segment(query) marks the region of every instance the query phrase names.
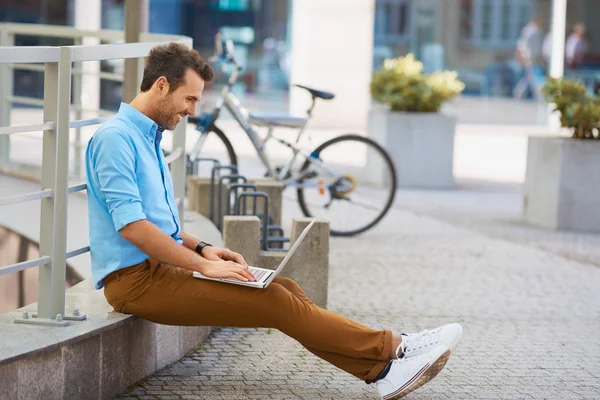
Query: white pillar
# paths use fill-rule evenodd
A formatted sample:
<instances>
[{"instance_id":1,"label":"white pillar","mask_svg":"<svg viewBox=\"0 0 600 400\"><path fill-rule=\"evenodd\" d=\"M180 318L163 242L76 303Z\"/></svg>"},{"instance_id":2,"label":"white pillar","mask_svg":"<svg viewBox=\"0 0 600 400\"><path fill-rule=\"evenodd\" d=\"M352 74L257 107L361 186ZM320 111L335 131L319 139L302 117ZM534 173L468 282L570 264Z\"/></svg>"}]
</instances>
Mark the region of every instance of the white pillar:
<instances>
[{"instance_id":1,"label":"white pillar","mask_svg":"<svg viewBox=\"0 0 600 400\"><path fill-rule=\"evenodd\" d=\"M565 44L566 30L566 22L567 0L553 0L552 9L552 22L551 26L552 38L552 50L551 54L549 75L554 78L561 78L564 73ZM549 105L549 115L548 122L549 128L553 131L558 131L560 128L560 114L552 112L552 105Z\"/></svg>"},{"instance_id":2,"label":"white pillar","mask_svg":"<svg viewBox=\"0 0 600 400\"><path fill-rule=\"evenodd\" d=\"M292 6L291 31L291 84L300 84L322 90L334 92L336 99L328 101L319 100L315 109L312 127L365 130L371 101L369 89L372 71L373 54L374 0L293 0ZM304 114L310 103L310 96L302 89L290 86L290 111L295 114Z\"/></svg>"},{"instance_id":3,"label":"white pillar","mask_svg":"<svg viewBox=\"0 0 600 400\"><path fill-rule=\"evenodd\" d=\"M567 0L553 0L552 15L552 52L550 66L550 77L559 78L563 76L564 70L565 43L566 31L566 18Z\"/></svg>"},{"instance_id":4,"label":"white pillar","mask_svg":"<svg viewBox=\"0 0 600 400\"><path fill-rule=\"evenodd\" d=\"M100 71L100 62L98 61L81 63L84 75L82 76L81 87L82 91L81 100L83 107L87 109L98 110L100 107L100 79L98 75ZM75 13L74 24L76 29L97 31L101 29L101 20L102 16L101 11L102 0L75 0ZM98 38L90 37L84 37L81 44L84 45L97 45L101 43Z\"/></svg>"}]
</instances>

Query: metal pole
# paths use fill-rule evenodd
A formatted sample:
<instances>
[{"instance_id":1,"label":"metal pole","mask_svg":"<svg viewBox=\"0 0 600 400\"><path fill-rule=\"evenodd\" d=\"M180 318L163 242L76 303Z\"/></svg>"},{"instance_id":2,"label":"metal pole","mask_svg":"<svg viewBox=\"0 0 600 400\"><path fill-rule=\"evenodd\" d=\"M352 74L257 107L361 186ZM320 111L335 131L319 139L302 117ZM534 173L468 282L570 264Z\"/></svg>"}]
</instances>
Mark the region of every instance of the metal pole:
<instances>
[{"instance_id":1,"label":"metal pole","mask_svg":"<svg viewBox=\"0 0 600 400\"><path fill-rule=\"evenodd\" d=\"M10 126L11 120L11 112L12 104L9 98L13 93L13 70L9 64L0 64L0 126L5 127ZM0 136L0 166L10 164L10 135ZM5 47L10 47L14 45L14 35L10 34L5 26L0 27L0 46Z\"/></svg>"},{"instance_id":2,"label":"metal pole","mask_svg":"<svg viewBox=\"0 0 600 400\"><path fill-rule=\"evenodd\" d=\"M40 228L40 254L49 256L52 262L39 268L38 318L53 319L59 314L64 315L65 305L66 256L68 184L69 137L71 74L71 55L69 47L61 47L60 52L60 58L59 63L47 63L45 70L44 109L44 122L55 121L55 131L44 131L42 169L42 189L53 189L53 196L42 200Z\"/></svg>"},{"instance_id":3,"label":"metal pole","mask_svg":"<svg viewBox=\"0 0 600 400\"><path fill-rule=\"evenodd\" d=\"M83 119L82 104L82 95L83 63L81 62L74 63L74 68L82 72L73 76L73 104L75 107L75 119L79 120ZM82 148L81 143L81 128L75 128L74 155L74 169L73 173L75 177L79 179L81 176L81 156L82 156L81 152ZM75 39L75 45L81 45L82 43L81 39Z\"/></svg>"},{"instance_id":4,"label":"metal pole","mask_svg":"<svg viewBox=\"0 0 600 400\"><path fill-rule=\"evenodd\" d=\"M148 31L148 20L149 0L125 0L125 43L132 43L140 42L140 33ZM140 71L143 71L143 58L125 59L125 66L123 86L123 101L129 103L134 99L138 92L141 81L141 76Z\"/></svg>"},{"instance_id":5,"label":"metal pole","mask_svg":"<svg viewBox=\"0 0 600 400\"><path fill-rule=\"evenodd\" d=\"M549 75L554 78L561 78L564 73L565 41L566 33L566 22L567 0L553 0L552 7L552 24L551 28L552 46ZM560 114L552 112L553 105L548 105L548 111L549 115L548 122L549 128L553 131L557 131L560 127Z\"/></svg>"},{"instance_id":6,"label":"metal pole","mask_svg":"<svg viewBox=\"0 0 600 400\"><path fill-rule=\"evenodd\" d=\"M183 231L184 219L184 207L186 176L186 153L185 149L186 139L186 135L187 117L181 121L173 132L173 139L172 150L175 151L179 148L181 148L183 152L177 159L172 162L170 167L173 184L174 194L175 198L179 200L178 210L181 227L180 227Z\"/></svg>"}]
</instances>

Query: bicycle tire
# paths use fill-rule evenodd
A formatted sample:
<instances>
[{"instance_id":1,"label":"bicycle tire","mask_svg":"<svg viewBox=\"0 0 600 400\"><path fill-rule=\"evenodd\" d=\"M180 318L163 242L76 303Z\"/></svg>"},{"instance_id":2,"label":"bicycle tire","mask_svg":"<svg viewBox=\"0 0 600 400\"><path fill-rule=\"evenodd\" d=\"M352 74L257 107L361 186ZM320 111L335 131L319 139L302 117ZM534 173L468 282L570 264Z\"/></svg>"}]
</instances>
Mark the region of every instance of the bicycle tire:
<instances>
[{"instance_id":1,"label":"bicycle tire","mask_svg":"<svg viewBox=\"0 0 600 400\"><path fill-rule=\"evenodd\" d=\"M233 147L231 143L223 131L214 124L209 127L209 133L211 132L216 134L226 147L227 151L230 161L230 165L234 166L238 166L237 156Z\"/></svg>"},{"instance_id":2,"label":"bicycle tire","mask_svg":"<svg viewBox=\"0 0 600 400\"><path fill-rule=\"evenodd\" d=\"M383 156L391 175L391 190L383 209L379 215L370 223L361 228L349 231L342 231L330 229L331 236L341 236L350 237L364 232L372 228L381 221L388 212L392 205L395 197L397 186L397 176L395 167L391 158L384 148L372 139L362 136L354 134L345 134L329 140L323 143L316 148L313 153L319 153L324 149L334 144L344 141L359 141L371 146L379 153ZM304 195L304 189L301 187L297 187L297 194L299 205L303 213L307 217L313 217L306 203ZM308 158L302 166L300 172L305 171L311 163Z\"/></svg>"}]
</instances>

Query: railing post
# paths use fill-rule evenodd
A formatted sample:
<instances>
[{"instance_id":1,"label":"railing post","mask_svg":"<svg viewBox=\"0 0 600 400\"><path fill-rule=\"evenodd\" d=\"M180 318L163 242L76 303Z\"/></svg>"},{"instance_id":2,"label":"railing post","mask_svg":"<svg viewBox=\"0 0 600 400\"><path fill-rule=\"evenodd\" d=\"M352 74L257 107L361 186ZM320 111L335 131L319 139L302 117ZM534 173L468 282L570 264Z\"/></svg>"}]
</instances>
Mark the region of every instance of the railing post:
<instances>
[{"instance_id":1,"label":"railing post","mask_svg":"<svg viewBox=\"0 0 600 400\"><path fill-rule=\"evenodd\" d=\"M0 126L6 127L10 125L11 108L12 104L9 99L12 95L13 89L13 70L11 64L0 64ZM10 135L0 136L0 166L5 165L10 163ZM14 35L9 33L7 27L4 25L0 24L0 46L5 47L10 47L14 45Z\"/></svg>"},{"instance_id":2,"label":"railing post","mask_svg":"<svg viewBox=\"0 0 600 400\"><path fill-rule=\"evenodd\" d=\"M52 189L53 196L42 199L40 229L40 254L50 256L50 263L39 268L38 318L53 319L59 314L64 315L65 305L66 255L69 147L70 98L71 82L71 50L67 47L61 47L59 63L47 63L45 70L44 95L44 122L55 121L55 131L44 131L42 167L42 189Z\"/></svg>"},{"instance_id":3,"label":"railing post","mask_svg":"<svg viewBox=\"0 0 600 400\"><path fill-rule=\"evenodd\" d=\"M79 120L83 119L82 104L82 89L83 67L83 62L77 62L72 66L79 72L73 75L73 103L75 110L75 119ZM74 169L73 174L78 180L81 176L81 159L82 155L81 153L82 149L81 142L81 128L75 128L74 153ZM75 45L81 45L83 40L79 39L75 39Z\"/></svg>"},{"instance_id":4,"label":"railing post","mask_svg":"<svg viewBox=\"0 0 600 400\"><path fill-rule=\"evenodd\" d=\"M181 225L181 230L183 230L184 218L184 206L186 177L186 150L185 152L186 137L187 117L181 121L173 132L173 141L172 150L175 151L179 148L181 148L182 152L181 156L171 163L171 176L173 181L174 195L176 199L180 199L178 207L179 214Z\"/></svg>"}]
</instances>

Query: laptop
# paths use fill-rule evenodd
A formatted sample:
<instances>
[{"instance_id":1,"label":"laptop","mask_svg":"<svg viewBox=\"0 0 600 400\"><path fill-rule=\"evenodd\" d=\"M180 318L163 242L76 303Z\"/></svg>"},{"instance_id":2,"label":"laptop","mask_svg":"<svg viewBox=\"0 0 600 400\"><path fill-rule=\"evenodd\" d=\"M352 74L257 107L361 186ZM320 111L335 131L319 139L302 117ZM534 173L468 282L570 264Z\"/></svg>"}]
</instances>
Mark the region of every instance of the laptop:
<instances>
[{"instance_id":1,"label":"laptop","mask_svg":"<svg viewBox=\"0 0 600 400\"><path fill-rule=\"evenodd\" d=\"M316 219L313 219L302 232L279 265L276 270L267 269L250 266L248 268L251 274L255 277L256 281L254 282L245 282L237 279L229 278L211 278L204 276L196 271L192 273L195 278L215 281L239 285L263 289L269 286L269 285L280 273L298 248L300 244L316 221Z\"/></svg>"}]
</instances>

